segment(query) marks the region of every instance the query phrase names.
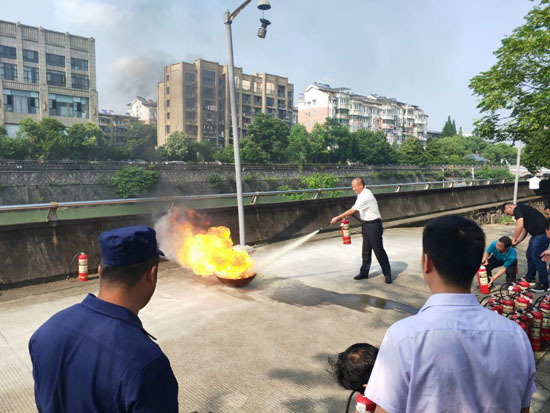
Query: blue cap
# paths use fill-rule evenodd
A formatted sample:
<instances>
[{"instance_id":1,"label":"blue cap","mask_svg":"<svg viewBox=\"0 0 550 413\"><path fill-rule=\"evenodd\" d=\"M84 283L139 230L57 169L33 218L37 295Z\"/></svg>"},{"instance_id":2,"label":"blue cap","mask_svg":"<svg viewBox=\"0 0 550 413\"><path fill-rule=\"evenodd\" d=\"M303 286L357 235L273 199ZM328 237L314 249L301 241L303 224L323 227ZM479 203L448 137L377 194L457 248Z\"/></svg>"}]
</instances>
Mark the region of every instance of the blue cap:
<instances>
[{"instance_id":1,"label":"blue cap","mask_svg":"<svg viewBox=\"0 0 550 413\"><path fill-rule=\"evenodd\" d=\"M101 253L103 263L113 267L122 266L126 266L143 262L157 255L165 256L162 251L158 249L156 237L156 232L151 228L140 225L119 228L104 232L99 237L99 242Z\"/></svg>"}]
</instances>

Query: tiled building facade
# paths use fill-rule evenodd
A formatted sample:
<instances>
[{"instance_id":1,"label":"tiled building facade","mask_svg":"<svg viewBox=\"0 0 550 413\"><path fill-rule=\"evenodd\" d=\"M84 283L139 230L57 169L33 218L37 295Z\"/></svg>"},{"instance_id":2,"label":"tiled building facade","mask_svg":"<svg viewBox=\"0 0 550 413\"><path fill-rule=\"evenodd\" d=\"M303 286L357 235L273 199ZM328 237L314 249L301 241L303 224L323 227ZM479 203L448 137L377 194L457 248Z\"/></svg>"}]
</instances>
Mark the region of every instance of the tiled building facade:
<instances>
[{"instance_id":1,"label":"tiled building facade","mask_svg":"<svg viewBox=\"0 0 550 413\"><path fill-rule=\"evenodd\" d=\"M428 115L423 112L418 106L400 102L394 99L375 95L363 96L353 93L347 88L331 88L328 84L314 83L308 87L299 100L298 107L298 122L311 131L315 123L323 124L327 117L334 118L354 131L362 129L374 131L383 131L386 135L389 142L400 144L409 136L414 136L425 142L427 138Z\"/></svg>"},{"instance_id":2,"label":"tiled building facade","mask_svg":"<svg viewBox=\"0 0 550 413\"><path fill-rule=\"evenodd\" d=\"M98 123L98 95L96 87L95 40L66 33L62 33L15 23L0 21L0 95L2 99L0 109L0 125L5 126L10 135L14 135L21 119L29 116L38 121L48 116L60 121L67 126L88 122Z\"/></svg>"},{"instance_id":3,"label":"tiled building facade","mask_svg":"<svg viewBox=\"0 0 550 413\"><path fill-rule=\"evenodd\" d=\"M220 148L232 142L231 118L229 97L228 68L215 62L199 59L192 63L181 62L164 67L163 81L158 83L158 109L157 124L158 146L164 145L170 134L179 131L184 132L188 138L209 142L214 146ZM244 74L241 68L235 68L234 72L236 85L236 102L240 136L246 136L247 127L257 113L266 113L292 124L293 96L293 85L289 83L287 78L269 74Z\"/></svg>"}]
</instances>

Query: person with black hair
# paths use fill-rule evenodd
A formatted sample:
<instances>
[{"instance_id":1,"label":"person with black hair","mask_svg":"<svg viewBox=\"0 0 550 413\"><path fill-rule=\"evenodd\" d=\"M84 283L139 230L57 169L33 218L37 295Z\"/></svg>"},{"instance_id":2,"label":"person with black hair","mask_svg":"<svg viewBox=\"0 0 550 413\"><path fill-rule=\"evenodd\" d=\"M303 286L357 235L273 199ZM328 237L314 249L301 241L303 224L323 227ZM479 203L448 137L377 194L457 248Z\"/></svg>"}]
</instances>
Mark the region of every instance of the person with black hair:
<instances>
[{"instance_id":1,"label":"person with black hair","mask_svg":"<svg viewBox=\"0 0 550 413\"><path fill-rule=\"evenodd\" d=\"M550 204L549 206L548 204L544 206L543 213L544 216L547 221L550 220Z\"/></svg>"},{"instance_id":2,"label":"person with black hair","mask_svg":"<svg viewBox=\"0 0 550 413\"><path fill-rule=\"evenodd\" d=\"M359 280L368 278L372 260L372 252L373 250L384 275L386 284L392 284L391 268L387 254L383 246L383 227L381 217L376 199L370 190L366 188L364 178L357 177L352 180L351 185L354 192L357 196L356 202L350 209L331 219L330 223L333 224L342 219L352 215L358 211L362 225L362 265L359 273L353 279Z\"/></svg>"},{"instance_id":3,"label":"person with black hair","mask_svg":"<svg viewBox=\"0 0 550 413\"><path fill-rule=\"evenodd\" d=\"M363 395L369 381L374 364L379 350L375 347L367 343L356 343L349 347L343 352L338 354L335 359L329 357L328 362L330 366L330 372L341 387L352 391L346 411L348 412L351 398L355 392ZM366 402L370 402L367 398Z\"/></svg>"},{"instance_id":4,"label":"person with black hair","mask_svg":"<svg viewBox=\"0 0 550 413\"><path fill-rule=\"evenodd\" d=\"M485 245L485 234L476 223L456 215L448 215L431 220L423 230L421 264L423 276L432 294L416 315L398 321L389 328L382 342L365 395L377 405L376 412L421 412L425 413L451 411L486 412L493 411L529 413L532 394L536 389L534 381L535 372L534 355L527 335L518 324L481 306L470 290L473 279L480 265Z\"/></svg>"},{"instance_id":5,"label":"person with black hair","mask_svg":"<svg viewBox=\"0 0 550 413\"><path fill-rule=\"evenodd\" d=\"M36 404L40 412L166 412L178 412L178 384L167 358L157 344L153 342L155 338L145 331L138 316L139 311L150 301L156 287L159 256L164 254L158 249L155 230L139 225L120 228L102 233L99 238L102 260L99 273L100 283L98 297L90 294L80 303L72 306L54 315L33 334L28 345L33 366Z\"/></svg>"},{"instance_id":6,"label":"person with black hair","mask_svg":"<svg viewBox=\"0 0 550 413\"><path fill-rule=\"evenodd\" d=\"M540 258L543 251L547 249L550 241L545 232L545 225L546 219L537 209L525 204L517 204L506 202L502 208L504 214L515 217L516 223L515 230L511 240L513 248L523 241L528 233L531 235L526 253L527 263L527 270L526 279L530 281L534 281L537 273L539 278L538 283L532 290L536 292L541 292L550 291L547 267L545 263Z\"/></svg>"},{"instance_id":7,"label":"person with black hair","mask_svg":"<svg viewBox=\"0 0 550 413\"><path fill-rule=\"evenodd\" d=\"M487 274L490 279L489 283L489 287L493 286L495 281L504 274L506 274L506 282L512 282L516 280L517 255L515 249L511 246L512 242L510 238L505 235L497 240L493 241L486 250L483 255L482 263L486 268ZM494 276L492 276L492 270L498 267L501 267Z\"/></svg>"}]
</instances>

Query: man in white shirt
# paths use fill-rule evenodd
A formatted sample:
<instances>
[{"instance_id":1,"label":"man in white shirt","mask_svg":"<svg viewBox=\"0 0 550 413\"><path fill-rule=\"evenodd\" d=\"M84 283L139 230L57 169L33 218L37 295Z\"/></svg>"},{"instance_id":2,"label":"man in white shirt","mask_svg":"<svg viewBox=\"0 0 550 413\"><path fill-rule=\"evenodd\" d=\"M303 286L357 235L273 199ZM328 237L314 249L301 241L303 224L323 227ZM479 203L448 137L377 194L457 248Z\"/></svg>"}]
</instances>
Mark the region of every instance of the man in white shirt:
<instances>
[{"instance_id":1,"label":"man in white shirt","mask_svg":"<svg viewBox=\"0 0 550 413\"><path fill-rule=\"evenodd\" d=\"M354 192L358 195L355 204L348 210L332 219L331 224L351 215L358 211L362 225L362 236L363 240L362 251L362 265L359 274L354 277L355 281L368 278L372 259L372 252L373 250L384 275L386 284L392 284L391 269L388 257L383 245L383 229L381 217L376 199L370 190L365 187L365 181L361 177L357 177L352 180L351 186Z\"/></svg>"},{"instance_id":2,"label":"man in white shirt","mask_svg":"<svg viewBox=\"0 0 550 413\"><path fill-rule=\"evenodd\" d=\"M433 294L416 315L400 320L389 328L382 342L365 396L377 404L376 413L385 412L528 412L535 386L534 381L535 372L534 357L527 335L518 324L480 306L470 289L473 278L480 265L485 244L485 237L481 228L473 222L458 216L450 215L434 219L425 226L423 234L423 251L421 263L424 279Z\"/></svg>"}]
</instances>

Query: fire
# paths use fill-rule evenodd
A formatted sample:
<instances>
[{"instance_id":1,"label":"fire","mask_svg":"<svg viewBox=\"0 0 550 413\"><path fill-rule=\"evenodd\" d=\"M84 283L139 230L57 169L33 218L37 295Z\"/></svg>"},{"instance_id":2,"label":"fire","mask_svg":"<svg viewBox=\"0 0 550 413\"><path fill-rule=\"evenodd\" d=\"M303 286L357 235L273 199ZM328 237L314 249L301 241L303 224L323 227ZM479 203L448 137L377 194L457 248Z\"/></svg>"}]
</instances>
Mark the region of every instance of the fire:
<instances>
[{"instance_id":1,"label":"fire","mask_svg":"<svg viewBox=\"0 0 550 413\"><path fill-rule=\"evenodd\" d=\"M254 263L245 249L234 248L229 228L222 226L214 226L207 229L203 228L205 223L197 213L193 210L182 213L172 213L164 223L162 218L156 226L159 233L160 246L168 257L176 261L184 267L192 270L194 274L202 276L216 275L221 277L235 279L246 278L251 275L251 269Z\"/></svg>"}]
</instances>

